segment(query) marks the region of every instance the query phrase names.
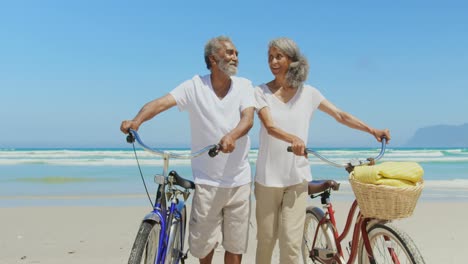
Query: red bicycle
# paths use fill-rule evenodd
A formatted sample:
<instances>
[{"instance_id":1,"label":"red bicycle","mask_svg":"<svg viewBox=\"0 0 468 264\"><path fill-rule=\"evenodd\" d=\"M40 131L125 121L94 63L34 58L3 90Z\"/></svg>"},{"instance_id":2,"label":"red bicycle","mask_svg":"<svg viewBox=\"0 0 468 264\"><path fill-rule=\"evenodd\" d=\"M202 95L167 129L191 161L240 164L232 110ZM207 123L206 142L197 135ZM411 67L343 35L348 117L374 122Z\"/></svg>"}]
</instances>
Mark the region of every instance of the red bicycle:
<instances>
[{"instance_id":1,"label":"red bicycle","mask_svg":"<svg viewBox=\"0 0 468 264\"><path fill-rule=\"evenodd\" d=\"M310 181L309 186L309 194L311 198L320 197L323 209L312 205L306 209L306 217L304 229L302 251L304 263L324 263L335 264L354 263L356 259L360 263L413 263L417 264L425 263L418 249L412 240L407 234L390 223L392 221L365 217L361 214L356 200L352 203L347 217L346 224L341 233L338 232L333 206L330 198L333 191L339 190L339 184L332 180ZM364 160L353 161L345 164L339 164L329 160L311 149L306 149L306 152L314 155L323 161L337 167L343 167L350 173L355 166L366 165L383 157L387 140L383 139L380 153L377 157ZM345 254L342 246L354 223L351 240L347 246L347 254Z\"/></svg>"}]
</instances>

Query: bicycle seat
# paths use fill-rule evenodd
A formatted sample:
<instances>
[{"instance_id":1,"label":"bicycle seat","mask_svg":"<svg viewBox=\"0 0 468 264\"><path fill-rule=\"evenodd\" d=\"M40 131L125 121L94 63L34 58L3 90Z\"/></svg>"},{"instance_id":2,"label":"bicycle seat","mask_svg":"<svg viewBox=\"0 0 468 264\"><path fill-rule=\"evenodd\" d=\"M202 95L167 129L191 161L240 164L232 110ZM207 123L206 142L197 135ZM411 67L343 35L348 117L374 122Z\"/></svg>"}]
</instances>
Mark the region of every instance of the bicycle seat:
<instances>
[{"instance_id":1,"label":"bicycle seat","mask_svg":"<svg viewBox=\"0 0 468 264\"><path fill-rule=\"evenodd\" d=\"M310 195L322 192L329 188L333 188L334 190L338 190L339 188L339 183L333 180L313 180L308 183L308 194Z\"/></svg>"},{"instance_id":2,"label":"bicycle seat","mask_svg":"<svg viewBox=\"0 0 468 264\"><path fill-rule=\"evenodd\" d=\"M171 171L170 170L169 175L173 176L175 180L175 184L182 187L186 189L195 189L195 185L194 182L191 181L183 178L184 177L179 176L177 172L175 171Z\"/></svg>"}]
</instances>

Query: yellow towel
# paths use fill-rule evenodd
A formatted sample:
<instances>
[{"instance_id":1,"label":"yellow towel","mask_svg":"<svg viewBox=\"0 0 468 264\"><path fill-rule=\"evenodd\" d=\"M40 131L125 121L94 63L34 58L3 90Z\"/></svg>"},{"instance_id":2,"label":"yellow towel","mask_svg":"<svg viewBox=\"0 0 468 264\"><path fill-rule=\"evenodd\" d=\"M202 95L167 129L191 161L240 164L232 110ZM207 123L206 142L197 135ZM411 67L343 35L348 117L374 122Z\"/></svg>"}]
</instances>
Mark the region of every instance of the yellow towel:
<instances>
[{"instance_id":1,"label":"yellow towel","mask_svg":"<svg viewBox=\"0 0 468 264\"><path fill-rule=\"evenodd\" d=\"M380 164L372 166L359 166L355 167L351 175L355 180L365 183L394 186L398 187L413 186L418 182L422 181L422 177L424 173L422 167L418 163L414 162L385 162Z\"/></svg>"}]
</instances>

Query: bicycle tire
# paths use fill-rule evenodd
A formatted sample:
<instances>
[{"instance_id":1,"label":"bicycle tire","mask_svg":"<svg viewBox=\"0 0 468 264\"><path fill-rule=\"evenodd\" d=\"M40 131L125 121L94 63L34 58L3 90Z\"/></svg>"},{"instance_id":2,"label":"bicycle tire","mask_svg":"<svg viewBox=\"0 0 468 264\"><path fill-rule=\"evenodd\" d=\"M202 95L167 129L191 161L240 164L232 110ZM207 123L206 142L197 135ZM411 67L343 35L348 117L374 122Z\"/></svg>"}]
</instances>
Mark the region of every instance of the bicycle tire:
<instances>
[{"instance_id":1,"label":"bicycle tire","mask_svg":"<svg viewBox=\"0 0 468 264\"><path fill-rule=\"evenodd\" d=\"M183 237L182 237L185 233L185 222L186 210L184 205L180 213L182 218L178 219L174 217L170 228L168 245L167 249L166 258L165 264L178 264L180 259L182 264L184 263L183 254Z\"/></svg>"},{"instance_id":2,"label":"bicycle tire","mask_svg":"<svg viewBox=\"0 0 468 264\"><path fill-rule=\"evenodd\" d=\"M133 245L130 255L129 259L128 264L150 264L148 263L155 264L158 253L159 239L161 230L161 226L159 222L151 221L143 221L141 224Z\"/></svg>"},{"instance_id":3,"label":"bicycle tire","mask_svg":"<svg viewBox=\"0 0 468 264\"><path fill-rule=\"evenodd\" d=\"M303 235L302 252L303 260L304 264L317 263L321 263L309 257L310 252L312 249L312 245L314 238L316 229L319 223L323 217L325 217L323 210L317 207L308 207L306 210L306 216ZM335 252L336 248L334 242L333 229L330 223L328 222L323 224L321 229L318 233L314 249L315 248L327 249Z\"/></svg>"},{"instance_id":4,"label":"bicycle tire","mask_svg":"<svg viewBox=\"0 0 468 264\"><path fill-rule=\"evenodd\" d=\"M387 223L385 224L379 223L371 226L368 230L368 234L374 256L376 263L382 264L387 263L394 263L389 252L390 250L394 251L401 263L425 264L425 262L417 247L411 238L403 231L394 226ZM365 248L362 237L359 241L358 256L358 263L363 264L370 263ZM385 241L384 237L388 237L390 240Z\"/></svg>"}]
</instances>

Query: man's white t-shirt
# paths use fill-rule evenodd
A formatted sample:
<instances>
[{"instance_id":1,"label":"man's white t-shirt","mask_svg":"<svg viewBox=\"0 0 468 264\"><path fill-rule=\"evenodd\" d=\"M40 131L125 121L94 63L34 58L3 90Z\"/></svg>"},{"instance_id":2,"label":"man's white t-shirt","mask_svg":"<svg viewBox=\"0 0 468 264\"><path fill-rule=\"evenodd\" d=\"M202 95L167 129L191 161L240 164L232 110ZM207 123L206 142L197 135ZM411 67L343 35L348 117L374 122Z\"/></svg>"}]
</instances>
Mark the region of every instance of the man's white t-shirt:
<instances>
[{"instance_id":1,"label":"man's white t-shirt","mask_svg":"<svg viewBox=\"0 0 468 264\"><path fill-rule=\"evenodd\" d=\"M310 181L312 179L309 162L304 156L298 156L286 151L290 143L281 140L269 135L262 123L260 131L260 143L256 167L256 172L255 181L265 186L272 187L285 187L301 183L305 180ZM265 83L255 88L256 109L259 111L264 107L268 107L272 117L274 125L279 128L302 139L307 146L307 142L310 124L313 114L320 104L326 98L315 88L308 85L301 86L293 97L286 104L278 99L271 91Z\"/></svg>"},{"instance_id":2,"label":"man's white t-shirt","mask_svg":"<svg viewBox=\"0 0 468 264\"><path fill-rule=\"evenodd\" d=\"M218 98L212 87L210 74L203 76L195 76L191 79L184 82L169 93L174 97L180 111L187 111L190 117L191 131L191 147L192 151L197 151L209 145L217 144L222 137L234 129L238 124L240 120L242 111L250 107L255 107L254 90L251 82L247 79L233 76L230 89L226 96L222 99ZM228 154L220 152L216 157L212 158L205 154L192 159L192 170L195 183L221 187L234 187L246 184L251 182L251 170L248 158L248 154L250 147L250 141L247 134L236 141L236 146L233 152Z\"/></svg>"}]
</instances>

